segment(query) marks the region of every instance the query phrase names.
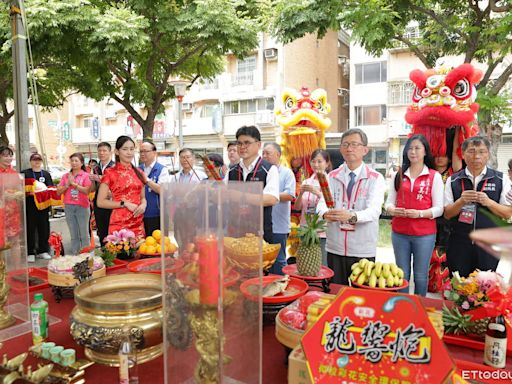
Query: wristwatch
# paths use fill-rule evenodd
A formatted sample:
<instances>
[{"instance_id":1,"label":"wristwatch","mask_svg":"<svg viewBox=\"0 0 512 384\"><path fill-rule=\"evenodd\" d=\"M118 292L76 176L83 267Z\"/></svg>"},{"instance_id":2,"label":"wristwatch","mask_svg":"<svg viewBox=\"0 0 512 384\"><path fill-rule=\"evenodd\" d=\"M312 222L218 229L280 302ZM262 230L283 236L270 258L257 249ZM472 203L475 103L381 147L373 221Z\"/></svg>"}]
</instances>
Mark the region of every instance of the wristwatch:
<instances>
[{"instance_id":1,"label":"wristwatch","mask_svg":"<svg viewBox=\"0 0 512 384\"><path fill-rule=\"evenodd\" d=\"M348 223L353 225L357 223L357 217L356 213L353 213L351 217L349 218Z\"/></svg>"},{"instance_id":2,"label":"wristwatch","mask_svg":"<svg viewBox=\"0 0 512 384\"><path fill-rule=\"evenodd\" d=\"M122 199L120 202L120 207L124 207L125 205L125 203Z\"/></svg>"}]
</instances>

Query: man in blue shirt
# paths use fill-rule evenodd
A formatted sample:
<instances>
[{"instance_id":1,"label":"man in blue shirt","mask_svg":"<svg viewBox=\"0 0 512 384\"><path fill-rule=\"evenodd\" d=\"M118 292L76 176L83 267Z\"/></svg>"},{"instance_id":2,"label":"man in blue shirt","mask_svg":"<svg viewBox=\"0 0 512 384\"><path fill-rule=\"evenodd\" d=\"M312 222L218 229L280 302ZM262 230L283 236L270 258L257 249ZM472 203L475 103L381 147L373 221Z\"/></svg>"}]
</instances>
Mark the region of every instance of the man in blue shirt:
<instances>
[{"instance_id":1,"label":"man in blue shirt","mask_svg":"<svg viewBox=\"0 0 512 384\"><path fill-rule=\"evenodd\" d=\"M139 169L143 170L146 176L145 194L147 205L144 215L144 225L146 236L150 236L155 229L160 229L160 185L170 181L170 176L167 168L163 165L157 162L157 150L155 144L151 142L143 142L140 148L140 159L142 163Z\"/></svg>"},{"instance_id":2,"label":"man in blue shirt","mask_svg":"<svg viewBox=\"0 0 512 384\"><path fill-rule=\"evenodd\" d=\"M280 165L281 151L280 145L274 142L265 144L262 155L263 159L274 165L278 168L279 178L279 203L272 207L273 244L281 244L281 249L276 261L270 270L270 273L277 274L282 274L282 268L287 265L286 258L286 248L287 238L290 231L291 201L295 198L296 184L295 177L292 171L287 167Z\"/></svg>"}]
</instances>

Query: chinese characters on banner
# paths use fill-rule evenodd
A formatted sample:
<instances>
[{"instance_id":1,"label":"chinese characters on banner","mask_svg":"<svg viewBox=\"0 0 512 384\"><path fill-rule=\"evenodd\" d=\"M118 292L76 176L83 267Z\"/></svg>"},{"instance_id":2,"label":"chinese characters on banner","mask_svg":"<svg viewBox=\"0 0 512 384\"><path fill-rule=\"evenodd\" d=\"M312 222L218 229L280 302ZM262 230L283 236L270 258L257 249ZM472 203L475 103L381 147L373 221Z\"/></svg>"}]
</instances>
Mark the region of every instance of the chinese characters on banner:
<instances>
[{"instance_id":1,"label":"chinese characters on banner","mask_svg":"<svg viewBox=\"0 0 512 384\"><path fill-rule=\"evenodd\" d=\"M425 311L418 298L413 296L351 288L345 288L312 328L305 335L302 340L302 346L308 362L308 368L314 383L334 383L338 384L361 383L386 384L422 384L443 383L451 374L454 369L454 364L431 324Z\"/></svg>"}]
</instances>

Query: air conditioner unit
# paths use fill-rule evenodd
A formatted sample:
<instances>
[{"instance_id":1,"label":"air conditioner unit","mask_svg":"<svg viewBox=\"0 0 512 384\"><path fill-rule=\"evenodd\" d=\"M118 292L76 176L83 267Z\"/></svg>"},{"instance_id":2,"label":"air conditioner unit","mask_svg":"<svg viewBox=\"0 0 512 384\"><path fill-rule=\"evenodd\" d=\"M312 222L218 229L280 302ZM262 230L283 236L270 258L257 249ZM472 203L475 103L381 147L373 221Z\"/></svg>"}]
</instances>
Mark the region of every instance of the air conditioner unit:
<instances>
[{"instance_id":1,"label":"air conditioner unit","mask_svg":"<svg viewBox=\"0 0 512 384\"><path fill-rule=\"evenodd\" d=\"M278 51L277 48L270 48L264 50L264 56L267 61L269 61L276 60L277 58Z\"/></svg>"},{"instance_id":2,"label":"air conditioner unit","mask_svg":"<svg viewBox=\"0 0 512 384\"><path fill-rule=\"evenodd\" d=\"M344 55L338 55L338 65L343 65L348 62L348 57Z\"/></svg>"},{"instance_id":3,"label":"air conditioner unit","mask_svg":"<svg viewBox=\"0 0 512 384\"><path fill-rule=\"evenodd\" d=\"M105 119L109 120L116 119L117 117L116 112L113 110L107 109L105 113Z\"/></svg>"},{"instance_id":4,"label":"air conditioner unit","mask_svg":"<svg viewBox=\"0 0 512 384\"><path fill-rule=\"evenodd\" d=\"M192 103L183 103L182 106L182 111L191 111L192 109Z\"/></svg>"},{"instance_id":5,"label":"air conditioner unit","mask_svg":"<svg viewBox=\"0 0 512 384\"><path fill-rule=\"evenodd\" d=\"M349 90L345 88L338 88L337 91L338 96L348 96L349 92Z\"/></svg>"}]
</instances>

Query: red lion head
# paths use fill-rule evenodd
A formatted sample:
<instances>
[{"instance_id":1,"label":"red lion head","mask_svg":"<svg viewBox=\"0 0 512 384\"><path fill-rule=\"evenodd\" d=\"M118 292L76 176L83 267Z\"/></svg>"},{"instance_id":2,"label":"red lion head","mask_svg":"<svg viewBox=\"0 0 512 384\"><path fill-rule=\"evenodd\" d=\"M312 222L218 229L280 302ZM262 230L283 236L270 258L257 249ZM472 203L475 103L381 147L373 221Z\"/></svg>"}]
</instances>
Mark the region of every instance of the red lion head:
<instances>
[{"instance_id":1,"label":"red lion head","mask_svg":"<svg viewBox=\"0 0 512 384\"><path fill-rule=\"evenodd\" d=\"M455 126L461 127L458 139L460 144L467 138L477 134L476 116L479 106L475 101L476 97L476 90L475 85L482 79L482 72L471 65L466 63L461 65L454 69L441 68L429 69L425 71L415 70L410 73L410 78L416 86L412 97L413 104L408 108L405 118L408 123L412 125L412 134L424 134L431 145L433 156L446 156L447 152L446 139L446 130ZM459 148L459 157L461 157Z\"/></svg>"}]
</instances>

